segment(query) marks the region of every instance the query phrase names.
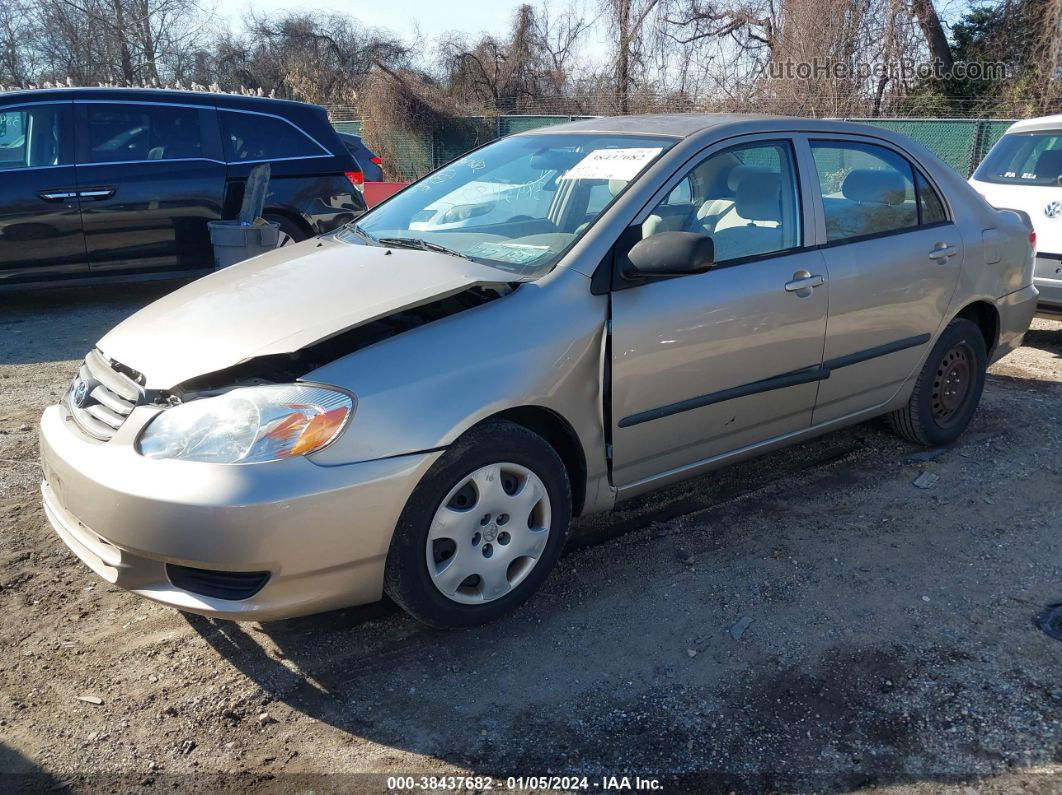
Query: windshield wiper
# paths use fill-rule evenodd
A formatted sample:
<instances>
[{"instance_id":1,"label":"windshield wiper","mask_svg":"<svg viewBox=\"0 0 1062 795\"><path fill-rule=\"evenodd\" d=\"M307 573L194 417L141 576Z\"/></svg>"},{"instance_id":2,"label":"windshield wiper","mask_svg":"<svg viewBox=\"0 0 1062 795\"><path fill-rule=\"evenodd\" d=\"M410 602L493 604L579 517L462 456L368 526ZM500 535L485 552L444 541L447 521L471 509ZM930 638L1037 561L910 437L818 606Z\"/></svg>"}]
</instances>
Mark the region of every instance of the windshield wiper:
<instances>
[{"instance_id":1,"label":"windshield wiper","mask_svg":"<svg viewBox=\"0 0 1062 795\"><path fill-rule=\"evenodd\" d=\"M355 223L350 225L351 230L360 237L369 242L376 243L376 239L360 227L358 224Z\"/></svg>"},{"instance_id":2,"label":"windshield wiper","mask_svg":"<svg viewBox=\"0 0 1062 795\"><path fill-rule=\"evenodd\" d=\"M390 246L423 250L441 253L470 260L474 259L467 255L436 243L417 238L395 237L376 238L377 243L384 246Z\"/></svg>"}]
</instances>

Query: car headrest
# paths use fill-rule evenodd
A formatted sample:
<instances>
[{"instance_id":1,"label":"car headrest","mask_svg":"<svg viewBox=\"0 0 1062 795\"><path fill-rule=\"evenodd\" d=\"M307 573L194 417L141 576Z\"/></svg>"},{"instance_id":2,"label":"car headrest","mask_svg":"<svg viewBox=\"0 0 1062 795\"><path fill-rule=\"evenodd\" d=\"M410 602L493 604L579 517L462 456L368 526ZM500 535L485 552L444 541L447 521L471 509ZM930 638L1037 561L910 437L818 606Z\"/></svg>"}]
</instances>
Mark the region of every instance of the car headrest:
<instances>
[{"instance_id":1,"label":"car headrest","mask_svg":"<svg viewBox=\"0 0 1062 795\"><path fill-rule=\"evenodd\" d=\"M906 184L900 173L891 169L854 169L846 177L842 185L842 196L853 201L891 205L898 205L904 202L906 195Z\"/></svg>"},{"instance_id":2,"label":"car headrest","mask_svg":"<svg viewBox=\"0 0 1062 795\"><path fill-rule=\"evenodd\" d=\"M735 195L735 210L740 217L752 221L780 221L780 175L768 172L752 172L745 175L739 183Z\"/></svg>"},{"instance_id":3,"label":"car headrest","mask_svg":"<svg viewBox=\"0 0 1062 795\"><path fill-rule=\"evenodd\" d=\"M736 192L743 178L752 173L770 173L766 168L740 164L733 167L727 175L727 188L732 192Z\"/></svg>"},{"instance_id":4,"label":"car headrest","mask_svg":"<svg viewBox=\"0 0 1062 795\"><path fill-rule=\"evenodd\" d=\"M1062 177L1062 149L1050 149L1042 152L1038 157L1035 165L1034 172L1038 178L1055 178Z\"/></svg>"},{"instance_id":5,"label":"car headrest","mask_svg":"<svg viewBox=\"0 0 1062 795\"><path fill-rule=\"evenodd\" d=\"M608 179L608 188L611 196L615 196L619 194L628 183L628 180L618 179Z\"/></svg>"}]
</instances>

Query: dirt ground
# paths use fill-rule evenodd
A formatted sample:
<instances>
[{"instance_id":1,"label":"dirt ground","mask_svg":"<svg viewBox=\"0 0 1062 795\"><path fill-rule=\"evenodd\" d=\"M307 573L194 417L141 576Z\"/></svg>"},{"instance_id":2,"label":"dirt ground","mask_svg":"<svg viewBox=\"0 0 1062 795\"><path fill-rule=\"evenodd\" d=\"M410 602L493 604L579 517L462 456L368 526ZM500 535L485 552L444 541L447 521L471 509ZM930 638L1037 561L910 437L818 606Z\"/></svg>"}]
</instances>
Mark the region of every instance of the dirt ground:
<instances>
[{"instance_id":1,"label":"dirt ground","mask_svg":"<svg viewBox=\"0 0 1062 795\"><path fill-rule=\"evenodd\" d=\"M1025 347L993 368L975 421L959 445L928 452L897 440L879 423L867 424L722 471L579 524L574 544L542 591L512 617L490 626L452 634L426 630L385 604L285 622L240 625L188 616L111 588L79 562L48 528L39 503L36 422L45 406L58 399L83 354L106 329L170 285L137 286L0 297L0 766L0 789L103 791L388 791L388 776L463 775L494 776L491 789L505 791L508 776L586 775L587 791L604 791L611 775L656 779L665 792L883 790L899 793L1061 792L1062 783L1062 645L1033 625L1044 606L1062 601L1059 502L1062 468L1062 324L1036 320ZM923 471L939 476L930 489L912 485Z\"/></svg>"}]
</instances>

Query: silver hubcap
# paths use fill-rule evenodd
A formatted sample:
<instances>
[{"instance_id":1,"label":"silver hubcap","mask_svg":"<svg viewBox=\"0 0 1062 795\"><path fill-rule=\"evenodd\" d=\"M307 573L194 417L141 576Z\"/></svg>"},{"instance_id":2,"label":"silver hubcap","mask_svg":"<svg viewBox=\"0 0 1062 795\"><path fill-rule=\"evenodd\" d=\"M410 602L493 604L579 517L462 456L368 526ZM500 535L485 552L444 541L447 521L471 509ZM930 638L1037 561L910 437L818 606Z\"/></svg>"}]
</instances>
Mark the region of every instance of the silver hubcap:
<instances>
[{"instance_id":1,"label":"silver hubcap","mask_svg":"<svg viewBox=\"0 0 1062 795\"><path fill-rule=\"evenodd\" d=\"M282 247L286 245L290 244L294 242L293 238L281 229L279 232L276 247Z\"/></svg>"},{"instance_id":2,"label":"silver hubcap","mask_svg":"<svg viewBox=\"0 0 1062 795\"><path fill-rule=\"evenodd\" d=\"M534 472L517 464L499 463L483 466L462 479L447 495L433 517L426 545L426 561L431 579L440 592L453 601L468 604L485 603L503 597L523 581L541 558L547 544L551 519L550 501L544 484Z\"/></svg>"}]
</instances>

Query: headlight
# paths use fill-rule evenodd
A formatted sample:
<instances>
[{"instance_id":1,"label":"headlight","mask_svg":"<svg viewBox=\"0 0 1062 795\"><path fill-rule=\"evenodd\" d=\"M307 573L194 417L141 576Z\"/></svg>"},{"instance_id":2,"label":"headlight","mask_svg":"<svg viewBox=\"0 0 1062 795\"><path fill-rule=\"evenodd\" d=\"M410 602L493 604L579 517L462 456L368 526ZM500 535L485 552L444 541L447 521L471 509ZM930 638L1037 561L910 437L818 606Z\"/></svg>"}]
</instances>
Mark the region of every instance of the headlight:
<instances>
[{"instance_id":1,"label":"headlight","mask_svg":"<svg viewBox=\"0 0 1062 795\"><path fill-rule=\"evenodd\" d=\"M137 443L137 451L146 457L158 459L176 459L217 463L253 463L270 461L312 453L325 447L339 435L354 412L354 399L346 393L322 387L303 385L269 385L234 389L220 396L199 399L162 411L145 428Z\"/></svg>"}]
</instances>

